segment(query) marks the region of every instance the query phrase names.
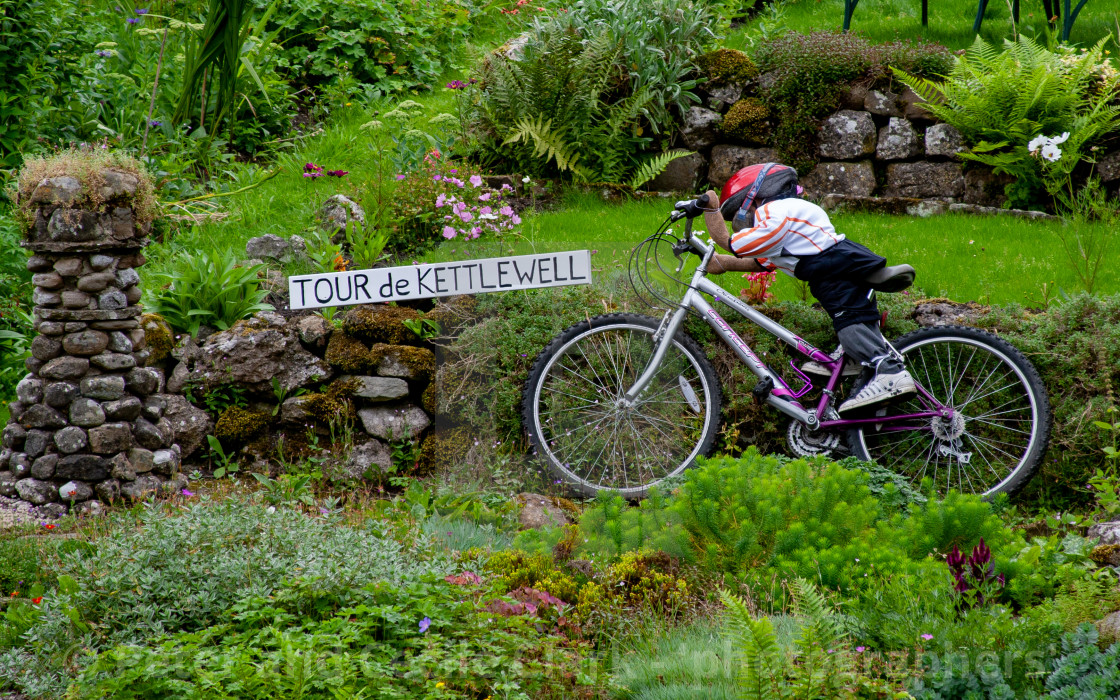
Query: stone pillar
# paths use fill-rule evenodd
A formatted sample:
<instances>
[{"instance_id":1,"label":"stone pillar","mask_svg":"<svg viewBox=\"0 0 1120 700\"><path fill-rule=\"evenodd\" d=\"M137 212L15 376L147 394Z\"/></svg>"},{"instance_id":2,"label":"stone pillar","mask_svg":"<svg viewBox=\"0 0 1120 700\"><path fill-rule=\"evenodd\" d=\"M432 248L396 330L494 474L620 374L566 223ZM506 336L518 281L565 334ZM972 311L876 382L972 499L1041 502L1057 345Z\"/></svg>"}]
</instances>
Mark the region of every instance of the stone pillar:
<instances>
[{"instance_id":1,"label":"stone pillar","mask_svg":"<svg viewBox=\"0 0 1120 700\"><path fill-rule=\"evenodd\" d=\"M154 470L170 478L178 473L179 455L170 423L162 417L162 405L153 395L161 389L162 373L143 366L147 357L144 332L139 326L141 289L136 268L143 264L148 224L139 208L150 205L150 187L141 174L110 168L94 168L45 178L19 192L25 228L23 246L33 252L26 265L33 274L35 332L27 365L29 373L18 385L8 425L4 428L0 456L0 495L16 496L37 506L46 517L64 514L71 505L77 513L97 513L104 504L128 495L152 491L164 481L148 473Z\"/></svg>"}]
</instances>

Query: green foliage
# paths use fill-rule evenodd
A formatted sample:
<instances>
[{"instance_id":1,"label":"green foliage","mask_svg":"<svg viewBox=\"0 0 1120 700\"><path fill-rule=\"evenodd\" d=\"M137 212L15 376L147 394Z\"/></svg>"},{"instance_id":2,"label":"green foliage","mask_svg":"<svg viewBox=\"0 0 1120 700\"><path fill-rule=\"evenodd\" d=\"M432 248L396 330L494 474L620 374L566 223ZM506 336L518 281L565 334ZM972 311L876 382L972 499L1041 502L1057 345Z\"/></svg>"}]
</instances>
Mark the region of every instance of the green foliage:
<instances>
[{"instance_id":1,"label":"green foliage","mask_svg":"<svg viewBox=\"0 0 1120 700\"><path fill-rule=\"evenodd\" d=\"M764 102L757 98L749 97L737 101L728 111L720 125L720 130L725 134L735 139L751 143L765 143L769 136L769 109Z\"/></svg>"},{"instance_id":2,"label":"green foliage","mask_svg":"<svg viewBox=\"0 0 1120 700\"><path fill-rule=\"evenodd\" d=\"M680 149L674 149L651 157L635 171L627 184L633 189L637 189L660 175L671 162L679 158L692 155L692 152Z\"/></svg>"},{"instance_id":3,"label":"green foliage","mask_svg":"<svg viewBox=\"0 0 1120 700\"><path fill-rule=\"evenodd\" d=\"M185 66L182 92L175 110L174 119L176 124L188 122L193 115L193 108L206 75L212 78L210 89L215 97L215 123L220 123L228 111L232 109L237 83L238 74L242 67L242 51L252 13L252 0L210 0L205 23L197 35L192 36L185 53ZM257 74L252 68L252 76Z\"/></svg>"},{"instance_id":4,"label":"green foliage","mask_svg":"<svg viewBox=\"0 0 1120 700\"><path fill-rule=\"evenodd\" d=\"M234 323L259 311L272 310L272 306L263 302L268 292L260 288L260 265L241 267L236 256L231 253L219 253L202 250L196 253L181 252L176 258L171 270L156 276L162 287L148 289L147 307L164 317L170 326L177 331L197 335L201 325L211 325L221 330L228 329Z\"/></svg>"},{"instance_id":5,"label":"green foliage","mask_svg":"<svg viewBox=\"0 0 1120 700\"><path fill-rule=\"evenodd\" d=\"M1120 108L1112 104L1120 84L1103 52L1106 39L1082 53L1064 46L1052 51L1022 35L1017 42L1006 41L1003 50L979 38L963 56L959 57L943 83L923 79L896 68L896 75L926 100L929 111L959 130L973 149L963 155L1016 178L1006 189L1010 206L1024 208L1044 204L1044 193L1074 195L1070 176L1087 155L1088 147L1120 126ZM1035 137L1055 137L1066 135L1055 155L1035 143Z\"/></svg>"},{"instance_id":6,"label":"green foliage","mask_svg":"<svg viewBox=\"0 0 1120 700\"><path fill-rule=\"evenodd\" d=\"M697 100L691 91L696 81L685 78L694 70L694 60L707 32L703 24L708 15L704 5L687 0L658 0L652 4L630 0L590 0L574 6L569 13L535 24L527 45L515 52L491 55L482 70L481 99L474 126L484 136L480 144L484 158L507 164L512 170L537 176L552 172L571 173L578 181L626 183L642 165L639 155L652 141L642 134L646 128L658 133L671 127L670 104L681 110ZM649 175L648 167L637 175Z\"/></svg>"},{"instance_id":7,"label":"green foliage","mask_svg":"<svg viewBox=\"0 0 1120 700\"><path fill-rule=\"evenodd\" d=\"M31 275L26 268L26 252L19 246L20 234L14 219L4 213L0 213L0 402L14 400L14 388L26 371L24 360L29 356L30 344L33 334L32 320L30 314Z\"/></svg>"},{"instance_id":8,"label":"green foliage","mask_svg":"<svg viewBox=\"0 0 1120 700\"><path fill-rule=\"evenodd\" d=\"M785 161L794 165L800 172L815 163L816 136L819 120L836 110L841 95L859 78L880 79L890 65L926 75L948 65L949 53L939 44L898 42L877 47L855 34L820 31L807 34L787 33L757 47L754 57L761 72L773 72L774 81L762 94L776 120L774 142Z\"/></svg>"},{"instance_id":9,"label":"green foliage","mask_svg":"<svg viewBox=\"0 0 1120 700\"><path fill-rule=\"evenodd\" d=\"M581 690L590 692L590 681L573 678L569 668L579 660L576 650L562 648L559 637L540 633L527 616L502 617L479 606L456 586L435 578L423 578L404 584L380 583L354 588L337 585L326 587L305 579L289 583L268 596L246 595L217 624L194 633L181 633L141 645L119 646L101 654L78 679L73 698L127 697L166 698L218 695L239 699L289 697L324 699L365 697L371 687L380 698L450 697L550 697Z\"/></svg>"},{"instance_id":10,"label":"green foliage","mask_svg":"<svg viewBox=\"0 0 1120 700\"><path fill-rule=\"evenodd\" d=\"M618 495L610 495L606 492L600 492L593 507L586 509L580 520L580 528L587 542L580 548L582 552L614 559L625 553L645 548L688 559L692 558L692 551L682 545L684 540L676 513L666 508L666 500L659 489L655 488L634 509Z\"/></svg>"},{"instance_id":11,"label":"green foliage","mask_svg":"<svg viewBox=\"0 0 1120 700\"><path fill-rule=\"evenodd\" d=\"M1120 643L1114 643L1103 653L1098 647L1098 630L1092 625L1087 623L1062 638L1062 655L1053 664L1053 669L1046 681L1046 688L1052 700L1091 700L1120 696Z\"/></svg>"},{"instance_id":12,"label":"green foliage","mask_svg":"<svg viewBox=\"0 0 1120 700\"><path fill-rule=\"evenodd\" d=\"M477 12L471 4L458 0L436 3L414 1L398 2L387 0L287 0L268 26L270 31L280 29L277 41L283 48L282 59L294 88L317 86L349 76L370 91L393 92L430 85L449 68L471 33L470 14ZM258 6L268 5L268 0L257 0Z\"/></svg>"},{"instance_id":13,"label":"green foliage","mask_svg":"<svg viewBox=\"0 0 1120 700\"><path fill-rule=\"evenodd\" d=\"M386 228L367 230L357 219L347 222L345 234L353 267L357 269L371 269L389 257L384 251L389 241L390 233Z\"/></svg>"},{"instance_id":14,"label":"green foliage","mask_svg":"<svg viewBox=\"0 0 1120 700\"><path fill-rule=\"evenodd\" d=\"M704 54L697 58L696 63L709 80L715 83L741 83L756 77L759 71L750 57L741 51L725 48L720 48Z\"/></svg>"}]
</instances>

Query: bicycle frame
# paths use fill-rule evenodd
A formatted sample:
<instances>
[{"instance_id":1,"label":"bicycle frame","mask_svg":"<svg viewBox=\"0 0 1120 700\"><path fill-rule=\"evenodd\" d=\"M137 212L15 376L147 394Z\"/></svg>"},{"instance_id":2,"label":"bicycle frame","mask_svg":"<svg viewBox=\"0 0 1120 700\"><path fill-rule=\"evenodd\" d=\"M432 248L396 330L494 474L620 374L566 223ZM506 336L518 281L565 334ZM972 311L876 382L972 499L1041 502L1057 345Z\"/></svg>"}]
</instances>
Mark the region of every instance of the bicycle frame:
<instances>
[{"instance_id":1,"label":"bicycle frame","mask_svg":"<svg viewBox=\"0 0 1120 700\"><path fill-rule=\"evenodd\" d=\"M636 401L657 371L675 335L690 309L695 310L761 381L771 380L773 388L766 398L767 404L812 429L838 430L874 424L880 431L930 430L929 426L895 425L900 422L926 418L952 419L954 410L943 405L921 385L917 385L918 397L927 410L918 413L878 416L873 418L820 420L821 416L827 416L842 375L845 359L843 355L836 360L742 301L707 278L706 267L715 250L714 245L706 243L692 234L690 219L684 228L689 244L701 260L677 309L668 311L654 339L657 346L648 366L624 396L627 402ZM795 393L779 374L773 371L728 324L702 294L708 294L764 330L794 348L804 356L829 368L832 372L815 407L805 408L798 400L814 388L811 380L790 363L806 385Z\"/></svg>"}]
</instances>

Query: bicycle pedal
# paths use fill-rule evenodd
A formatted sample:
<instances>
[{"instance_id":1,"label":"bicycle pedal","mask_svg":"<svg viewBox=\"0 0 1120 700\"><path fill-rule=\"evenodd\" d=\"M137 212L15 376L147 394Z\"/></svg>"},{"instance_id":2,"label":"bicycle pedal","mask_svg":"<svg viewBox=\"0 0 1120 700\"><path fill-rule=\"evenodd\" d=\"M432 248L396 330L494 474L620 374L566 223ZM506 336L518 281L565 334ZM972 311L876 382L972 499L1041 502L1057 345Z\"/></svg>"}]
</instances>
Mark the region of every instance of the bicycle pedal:
<instances>
[{"instance_id":1,"label":"bicycle pedal","mask_svg":"<svg viewBox=\"0 0 1120 700\"><path fill-rule=\"evenodd\" d=\"M759 381L752 390L752 394L756 402L761 403L765 402L768 397L772 392L775 385L772 377L767 377Z\"/></svg>"}]
</instances>

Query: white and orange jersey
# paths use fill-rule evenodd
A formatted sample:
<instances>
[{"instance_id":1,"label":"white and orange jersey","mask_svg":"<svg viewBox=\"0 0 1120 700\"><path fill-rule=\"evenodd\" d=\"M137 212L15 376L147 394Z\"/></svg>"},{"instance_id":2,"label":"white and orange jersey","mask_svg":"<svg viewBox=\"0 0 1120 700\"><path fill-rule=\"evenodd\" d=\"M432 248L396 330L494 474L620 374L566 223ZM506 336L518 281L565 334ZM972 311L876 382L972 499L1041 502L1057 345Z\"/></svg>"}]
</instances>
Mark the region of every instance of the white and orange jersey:
<instances>
[{"instance_id":1,"label":"white and orange jersey","mask_svg":"<svg viewBox=\"0 0 1120 700\"><path fill-rule=\"evenodd\" d=\"M792 276L799 256L811 255L823 252L845 238L844 234L836 232L826 212L818 206L805 200L796 198L785 198L770 202L756 210L754 226L732 234L730 240L731 251L739 258L756 258L764 267L781 270Z\"/></svg>"}]
</instances>

